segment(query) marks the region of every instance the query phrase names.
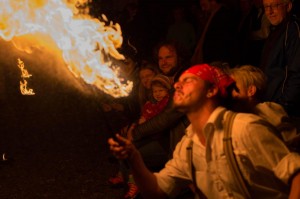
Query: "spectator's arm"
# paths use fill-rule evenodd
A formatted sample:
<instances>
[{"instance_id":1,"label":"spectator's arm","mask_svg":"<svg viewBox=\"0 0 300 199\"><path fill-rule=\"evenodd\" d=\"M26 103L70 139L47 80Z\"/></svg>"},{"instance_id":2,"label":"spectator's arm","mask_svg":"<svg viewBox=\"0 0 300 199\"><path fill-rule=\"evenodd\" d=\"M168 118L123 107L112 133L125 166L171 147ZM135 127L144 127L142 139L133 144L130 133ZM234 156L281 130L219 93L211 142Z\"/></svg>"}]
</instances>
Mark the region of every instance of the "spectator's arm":
<instances>
[{"instance_id":1,"label":"spectator's arm","mask_svg":"<svg viewBox=\"0 0 300 199\"><path fill-rule=\"evenodd\" d=\"M133 130L132 135L134 141L136 141L148 136L156 134L161 132L175 125L184 115L183 113L179 112L172 107L172 101L171 98L166 108L161 113L147 121L140 125L139 125Z\"/></svg>"}]
</instances>

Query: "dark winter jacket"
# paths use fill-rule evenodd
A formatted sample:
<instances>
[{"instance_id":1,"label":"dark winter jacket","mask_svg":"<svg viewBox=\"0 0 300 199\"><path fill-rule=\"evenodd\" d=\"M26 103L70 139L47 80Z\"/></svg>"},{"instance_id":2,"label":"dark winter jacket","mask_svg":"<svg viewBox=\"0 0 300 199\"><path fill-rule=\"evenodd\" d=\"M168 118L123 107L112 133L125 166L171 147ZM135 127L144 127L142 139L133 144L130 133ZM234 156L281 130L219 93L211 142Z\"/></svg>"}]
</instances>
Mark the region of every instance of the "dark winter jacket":
<instances>
[{"instance_id":1,"label":"dark winter jacket","mask_svg":"<svg viewBox=\"0 0 300 199\"><path fill-rule=\"evenodd\" d=\"M293 16L289 17L280 24L272 29L270 34L265 44L264 50L263 50L261 66L267 76L267 87L265 97L265 101L271 101L276 102L282 105L290 116L294 116L299 117L300 115L300 49L300 39L299 22Z\"/></svg>"}]
</instances>

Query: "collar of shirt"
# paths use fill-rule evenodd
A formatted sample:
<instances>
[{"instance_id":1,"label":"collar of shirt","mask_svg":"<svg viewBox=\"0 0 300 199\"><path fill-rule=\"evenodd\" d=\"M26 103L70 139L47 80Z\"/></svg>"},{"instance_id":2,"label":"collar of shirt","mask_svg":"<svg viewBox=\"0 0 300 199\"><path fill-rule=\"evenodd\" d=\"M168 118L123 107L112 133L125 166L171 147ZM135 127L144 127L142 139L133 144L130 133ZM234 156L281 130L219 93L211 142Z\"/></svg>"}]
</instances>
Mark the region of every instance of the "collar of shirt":
<instances>
[{"instance_id":1,"label":"collar of shirt","mask_svg":"<svg viewBox=\"0 0 300 199\"><path fill-rule=\"evenodd\" d=\"M225 111L226 113L226 108L219 106L213 111L203 129L204 135L206 139L208 138L211 133L212 133L214 129L221 129L223 125L222 122L223 122L223 118ZM187 127L186 132L186 136L190 138L192 138L194 135L192 124L191 124Z\"/></svg>"}]
</instances>

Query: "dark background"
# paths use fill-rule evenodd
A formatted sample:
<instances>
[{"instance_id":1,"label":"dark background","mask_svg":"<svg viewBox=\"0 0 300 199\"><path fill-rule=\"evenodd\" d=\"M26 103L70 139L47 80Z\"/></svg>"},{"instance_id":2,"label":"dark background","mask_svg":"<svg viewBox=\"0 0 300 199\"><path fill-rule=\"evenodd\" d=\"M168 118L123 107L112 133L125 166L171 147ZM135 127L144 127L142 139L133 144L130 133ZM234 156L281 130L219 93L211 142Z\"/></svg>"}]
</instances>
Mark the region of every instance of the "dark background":
<instances>
[{"instance_id":1,"label":"dark background","mask_svg":"<svg viewBox=\"0 0 300 199\"><path fill-rule=\"evenodd\" d=\"M0 153L6 152L10 158L8 162L0 162L0 198L5 199L76 198L120 198L124 191L123 189L112 189L106 182L109 177L117 171L117 163L108 161L111 156L106 140L113 134L107 121L108 119L100 107L100 103L104 94L95 90L88 95L77 88L82 82L75 82L71 75L66 74L66 67L62 60L58 59L45 49L35 49L31 55L16 50L10 42L0 40ZM19 82L21 78L21 73L17 65L18 58L24 61L25 67L32 76L28 80L28 87L34 89L35 95L22 95L19 88ZM112 117L108 120L118 123L117 119Z\"/></svg>"}]
</instances>

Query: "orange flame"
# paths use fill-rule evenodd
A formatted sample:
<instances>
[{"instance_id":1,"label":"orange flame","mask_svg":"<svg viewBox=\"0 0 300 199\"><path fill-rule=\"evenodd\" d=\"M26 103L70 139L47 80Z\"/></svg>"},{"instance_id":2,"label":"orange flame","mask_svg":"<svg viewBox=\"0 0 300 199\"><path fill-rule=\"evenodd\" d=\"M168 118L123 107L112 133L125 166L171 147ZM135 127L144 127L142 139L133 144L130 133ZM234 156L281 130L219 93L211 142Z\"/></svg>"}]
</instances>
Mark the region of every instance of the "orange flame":
<instances>
[{"instance_id":1,"label":"orange flame","mask_svg":"<svg viewBox=\"0 0 300 199\"><path fill-rule=\"evenodd\" d=\"M24 81L20 81L20 90L23 96L24 95L35 95L34 91L32 90L34 89L28 89L27 86L27 80L26 82L25 78L30 78L32 76L27 70L26 68L25 70L25 65L23 61L22 60L18 58L18 67L20 68L21 72L21 77L23 80Z\"/></svg>"},{"instance_id":2,"label":"orange flame","mask_svg":"<svg viewBox=\"0 0 300 199\"><path fill-rule=\"evenodd\" d=\"M132 82L128 81L125 83L121 82L119 78L118 70L110 68L111 62L107 60L108 55L116 59L124 59L123 55L119 53L116 49L122 45L123 38L120 26L107 21L106 17L103 15L103 22L86 14L77 14L79 13L75 6L79 2L74 0L67 0L67 2L62 0L7 0L5 1L0 1L0 37L7 41L12 41L18 49L31 53L31 48L37 46L44 46L52 42L59 48L63 58L69 69L75 76L81 78L86 82L95 86L106 93L116 97L127 96L132 88ZM34 41L35 46L31 43L28 47L28 42L20 41L19 38L27 36L26 40ZM86 3L86 0L80 0L80 2Z\"/></svg>"}]
</instances>

